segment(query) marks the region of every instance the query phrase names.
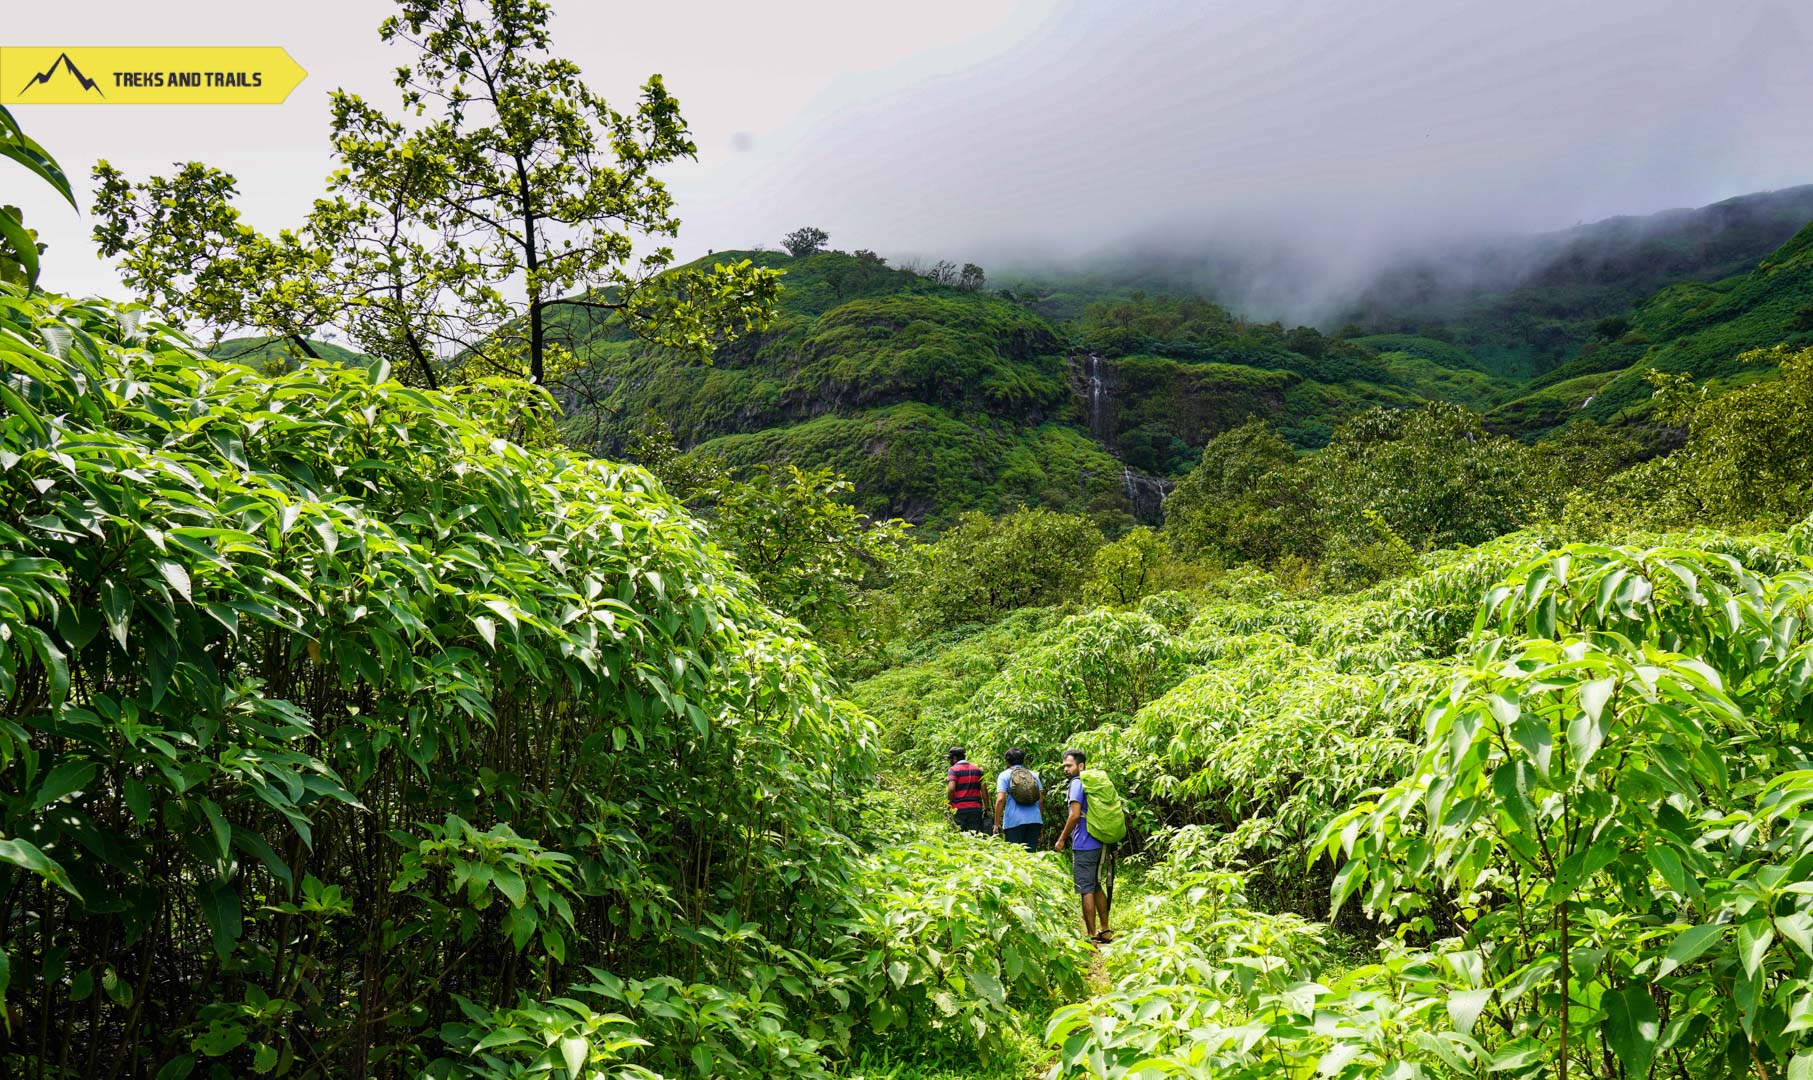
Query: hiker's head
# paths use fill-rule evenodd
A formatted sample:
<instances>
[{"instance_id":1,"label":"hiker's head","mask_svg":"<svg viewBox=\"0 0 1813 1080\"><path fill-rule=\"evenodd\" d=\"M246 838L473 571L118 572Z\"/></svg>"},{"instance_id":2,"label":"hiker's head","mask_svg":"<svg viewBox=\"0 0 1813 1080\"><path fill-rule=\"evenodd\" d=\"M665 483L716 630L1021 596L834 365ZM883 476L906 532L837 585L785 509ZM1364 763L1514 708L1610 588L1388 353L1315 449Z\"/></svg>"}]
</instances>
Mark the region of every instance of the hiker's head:
<instances>
[{"instance_id":1,"label":"hiker's head","mask_svg":"<svg viewBox=\"0 0 1813 1080\"><path fill-rule=\"evenodd\" d=\"M1011 767L1022 766L1025 760L1025 752L1023 748L1017 747L1013 747L1006 750L1004 756L1006 764Z\"/></svg>"},{"instance_id":2,"label":"hiker's head","mask_svg":"<svg viewBox=\"0 0 1813 1080\"><path fill-rule=\"evenodd\" d=\"M950 764L954 765L965 759L966 755L964 748L960 747L951 747L947 752L947 758Z\"/></svg>"},{"instance_id":3,"label":"hiker's head","mask_svg":"<svg viewBox=\"0 0 1813 1080\"><path fill-rule=\"evenodd\" d=\"M1075 777L1083 770L1087 757L1086 752L1075 748L1064 751L1062 765L1066 776Z\"/></svg>"}]
</instances>

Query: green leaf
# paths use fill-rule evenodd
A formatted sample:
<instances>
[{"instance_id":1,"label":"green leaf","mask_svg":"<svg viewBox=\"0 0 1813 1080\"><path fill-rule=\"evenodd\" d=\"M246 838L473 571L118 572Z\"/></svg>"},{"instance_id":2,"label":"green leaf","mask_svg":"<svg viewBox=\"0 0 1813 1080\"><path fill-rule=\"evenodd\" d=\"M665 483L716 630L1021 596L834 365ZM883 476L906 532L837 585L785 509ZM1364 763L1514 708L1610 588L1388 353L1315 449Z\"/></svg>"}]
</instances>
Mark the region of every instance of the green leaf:
<instances>
[{"instance_id":1,"label":"green leaf","mask_svg":"<svg viewBox=\"0 0 1813 1080\"><path fill-rule=\"evenodd\" d=\"M204 799L197 800L209 824L217 859L223 864L220 868L223 877L227 868L225 864L230 851L232 831L217 805L212 800Z\"/></svg>"},{"instance_id":2,"label":"green leaf","mask_svg":"<svg viewBox=\"0 0 1813 1080\"><path fill-rule=\"evenodd\" d=\"M474 1047L474 1051L481 1051L498 1047L520 1043L528 1043L532 1041L528 1033L518 1028L507 1027L495 1030L484 1036ZM544 1044L537 1043L538 1050Z\"/></svg>"},{"instance_id":3,"label":"green leaf","mask_svg":"<svg viewBox=\"0 0 1813 1080\"><path fill-rule=\"evenodd\" d=\"M62 764L53 769L35 794L32 803L32 810L41 809L89 786L97 772L97 766L91 761L73 761Z\"/></svg>"},{"instance_id":4,"label":"green leaf","mask_svg":"<svg viewBox=\"0 0 1813 1080\"><path fill-rule=\"evenodd\" d=\"M111 635L123 650L127 647L128 633L132 603L131 593L126 587L108 578L102 585L100 597L103 614Z\"/></svg>"},{"instance_id":5,"label":"green leaf","mask_svg":"<svg viewBox=\"0 0 1813 1080\"><path fill-rule=\"evenodd\" d=\"M998 978L991 973L983 970L971 970L969 974L970 980L983 997L998 1007L1005 1007L1006 1003L1005 989Z\"/></svg>"},{"instance_id":6,"label":"green leaf","mask_svg":"<svg viewBox=\"0 0 1813 1080\"><path fill-rule=\"evenodd\" d=\"M37 142L24 134L23 129L9 111L0 106L0 155L15 161L48 183L75 209L79 210L69 180L56 160Z\"/></svg>"},{"instance_id":7,"label":"green leaf","mask_svg":"<svg viewBox=\"0 0 1813 1080\"><path fill-rule=\"evenodd\" d=\"M1813 1080L1813 1051L1808 1051L1796 1055L1790 1062L1786 1070L1786 1080Z\"/></svg>"},{"instance_id":8,"label":"green leaf","mask_svg":"<svg viewBox=\"0 0 1813 1080\"><path fill-rule=\"evenodd\" d=\"M18 263L28 286L35 285L40 273L39 254L36 242L30 231L26 229L21 218L14 215L11 207L0 207L0 255ZM0 147L0 153L4 153L4 147Z\"/></svg>"},{"instance_id":9,"label":"green leaf","mask_svg":"<svg viewBox=\"0 0 1813 1080\"><path fill-rule=\"evenodd\" d=\"M1658 872L1673 891L1682 895L1688 895L1688 878L1678 853L1664 842L1650 844L1646 852L1649 862Z\"/></svg>"},{"instance_id":10,"label":"green leaf","mask_svg":"<svg viewBox=\"0 0 1813 1080\"><path fill-rule=\"evenodd\" d=\"M1804 911L1797 911L1775 919L1775 926L1782 936L1792 942L1805 955L1813 958L1813 917Z\"/></svg>"},{"instance_id":11,"label":"green leaf","mask_svg":"<svg viewBox=\"0 0 1813 1080\"><path fill-rule=\"evenodd\" d=\"M168 559L161 559L156 562L157 569L173 590L185 600L192 600L190 575L187 570L181 563Z\"/></svg>"},{"instance_id":12,"label":"green leaf","mask_svg":"<svg viewBox=\"0 0 1813 1080\"><path fill-rule=\"evenodd\" d=\"M1647 1075L1656 1053L1660 1032L1658 1013L1648 984L1633 982L1604 996L1601 1007L1606 1011L1605 1029L1607 1041L1625 1067L1627 1076L1640 1078Z\"/></svg>"},{"instance_id":13,"label":"green leaf","mask_svg":"<svg viewBox=\"0 0 1813 1080\"><path fill-rule=\"evenodd\" d=\"M73 897L81 899L80 895L74 888L61 865L50 858L28 840L16 839L0 840L0 861L7 861L30 871L57 885Z\"/></svg>"},{"instance_id":14,"label":"green leaf","mask_svg":"<svg viewBox=\"0 0 1813 1080\"><path fill-rule=\"evenodd\" d=\"M128 777L123 784L123 797L136 822L142 824L148 820L151 812L151 795L145 784L136 777Z\"/></svg>"},{"instance_id":15,"label":"green leaf","mask_svg":"<svg viewBox=\"0 0 1813 1080\"><path fill-rule=\"evenodd\" d=\"M561 1039L559 1044L564 1063L569 1077L578 1080L581 1076L583 1069L590 1058L591 1052L590 1046L586 1038L574 1036Z\"/></svg>"},{"instance_id":16,"label":"green leaf","mask_svg":"<svg viewBox=\"0 0 1813 1080\"><path fill-rule=\"evenodd\" d=\"M507 866L499 865L493 869L493 882L514 907L521 908L526 901L527 891L524 881L517 871Z\"/></svg>"},{"instance_id":17,"label":"green leaf","mask_svg":"<svg viewBox=\"0 0 1813 1080\"><path fill-rule=\"evenodd\" d=\"M1782 1034L1791 1034L1813 1028L1813 992L1804 992L1797 997L1789 1010L1788 1021L1782 1030Z\"/></svg>"},{"instance_id":18,"label":"green leaf","mask_svg":"<svg viewBox=\"0 0 1813 1080\"><path fill-rule=\"evenodd\" d=\"M1447 1004L1447 1010L1455 1030L1463 1034L1470 1034L1479 1016L1491 999L1493 992L1491 988L1482 988L1450 992Z\"/></svg>"},{"instance_id":19,"label":"green leaf","mask_svg":"<svg viewBox=\"0 0 1813 1080\"><path fill-rule=\"evenodd\" d=\"M1543 1043L1527 1036L1506 1043L1490 1056L1488 1071L1493 1072L1520 1070L1549 1061L1549 1048Z\"/></svg>"},{"instance_id":20,"label":"green leaf","mask_svg":"<svg viewBox=\"0 0 1813 1080\"><path fill-rule=\"evenodd\" d=\"M1539 777L1548 779L1553 745L1553 735L1547 724L1539 715L1520 711L1510 729L1511 736L1528 756Z\"/></svg>"},{"instance_id":21,"label":"green leaf","mask_svg":"<svg viewBox=\"0 0 1813 1080\"><path fill-rule=\"evenodd\" d=\"M243 924L240 899L237 893L227 882L216 879L198 886L197 899L202 914L211 929L213 944L218 955L224 958L231 954L243 931Z\"/></svg>"},{"instance_id":22,"label":"green leaf","mask_svg":"<svg viewBox=\"0 0 1813 1080\"><path fill-rule=\"evenodd\" d=\"M1747 974L1754 979L1776 935L1766 918L1749 921L1739 925L1737 932L1737 942L1739 957Z\"/></svg>"},{"instance_id":23,"label":"green leaf","mask_svg":"<svg viewBox=\"0 0 1813 1080\"><path fill-rule=\"evenodd\" d=\"M226 1055L244 1044L247 1038L247 1031L243 1024L216 1020L207 1030L193 1039L191 1043L191 1048L209 1057L218 1057Z\"/></svg>"},{"instance_id":24,"label":"green leaf","mask_svg":"<svg viewBox=\"0 0 1813 1080\"><path fill-rule=\"evenodd\" d=\"M1726 928L1725 924L1705 924L1685 930L1668 949L1664 961L1657 972L1657 978L1665 976L1677 968L1694 961L1721 938Z\"/></svg>"}]
</instances>

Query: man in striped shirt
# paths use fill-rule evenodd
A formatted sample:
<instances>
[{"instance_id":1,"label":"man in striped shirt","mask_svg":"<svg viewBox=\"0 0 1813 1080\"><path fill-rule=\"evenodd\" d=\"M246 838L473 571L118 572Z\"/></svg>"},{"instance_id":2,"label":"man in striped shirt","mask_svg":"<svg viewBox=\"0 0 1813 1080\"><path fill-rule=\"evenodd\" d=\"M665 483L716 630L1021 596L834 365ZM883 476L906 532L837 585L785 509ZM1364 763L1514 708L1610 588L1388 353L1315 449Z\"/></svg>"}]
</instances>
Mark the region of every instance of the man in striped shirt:
<instances>
[{"instance_id":1,"label":"man in striped shirt","mask_svg":"<svg viewBox=\"0 0 1813 1080\"><path fill-rule=\"evenodd\" d=\"M963 747L952 747L948 752L950 767L947 773L947 797L957 828L962 831L988 835L982 793L982 769L967 761Z\"/></svg>"}]
</instances>

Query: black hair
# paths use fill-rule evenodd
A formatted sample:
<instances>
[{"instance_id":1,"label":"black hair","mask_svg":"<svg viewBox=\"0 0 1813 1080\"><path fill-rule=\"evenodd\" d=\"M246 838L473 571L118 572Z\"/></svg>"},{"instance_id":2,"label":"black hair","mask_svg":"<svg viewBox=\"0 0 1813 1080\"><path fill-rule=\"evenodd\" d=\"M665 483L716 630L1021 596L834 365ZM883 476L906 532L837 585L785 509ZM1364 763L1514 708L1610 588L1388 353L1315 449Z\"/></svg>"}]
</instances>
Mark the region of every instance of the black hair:
<instances>
[{"instance_id":1,"label":"black hair","mask_svg":"<svg viewBox=\"0 0 1813 1080\"><path fill-rule=\"evenodd\" d=\"M1073 759L1079 764L1084 764L1087 760L1087 754L1082 750L1073 748L1065 750L1062 756L1068 759Z\"/></svg>"},{"instance_id":2,"label":"black hair","mask_svg":"<svg viewBox=\"0 0 1813 1080\"><path fill-rule=\"evenodd\" d=\"M1025 758L1025 750L1019 747L1013 747L1006 750L1004 756L1006 763L1010 766L1019 766L1023 765Z\"/></svg>"},{"instance_id":3,"label":"black hair","mask_svg":"<svg viewBox=\"0 0 1813 1080\"><path fill-rule=\"evenodd\" d=\"M953 746L947 751L947 759L953 763L966 757L966 753L963 747L957 746Z\"/></svg>"}]
</instances>

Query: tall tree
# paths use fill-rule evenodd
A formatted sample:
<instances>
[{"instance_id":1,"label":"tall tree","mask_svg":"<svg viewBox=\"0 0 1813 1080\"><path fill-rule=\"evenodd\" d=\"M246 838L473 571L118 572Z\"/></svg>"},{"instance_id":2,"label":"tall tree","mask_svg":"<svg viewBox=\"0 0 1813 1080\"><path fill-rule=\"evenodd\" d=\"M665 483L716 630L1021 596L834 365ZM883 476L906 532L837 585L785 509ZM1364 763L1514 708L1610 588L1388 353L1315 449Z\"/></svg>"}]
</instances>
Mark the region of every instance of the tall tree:
<instances>
[{"instance_id":1,"label":"tall tree","mask_svg":"<svg viewBox=\"0 0 1813 1080\"><path fill-rule=\"evenodd\" d=\"M802 257L816 254L823 250L825 244L828 240L828 233L819 228L807 226L793 231L783 237L782 244L789 254L795 257Z\"/></svg>"},{"instance_id":2,"label":"tall tree","mask_svg":"<svg viewBox=\"0 0 1813 1080\"><path fill-rule=\"evenodd\" d=\"M572 333L612 319L639 336L707 358L715 345L763 326L772 315L780 274L742 263L672 271L672 248L646 244L678 232L671 197L654 170L696 152L675 102L656 75L647 80L635 110L620 112L586 87L575 64L550 54L549 6L541 0L400 0L400 13L382 23L382 39L413 49L413 60L396 71L405 111L401 120L343 89L334 93L330 140L338 167L302 229L268 239L238 220L233 177L199 164L136 184L102 162L96 233L105 254L120 256L131 287L181 320L282 335L306 349L309 332L329 323L344 330L358 347L433 386L450 370L457 378L502 374L556 383L571 366Z\"/></svg>"},{"instance_id":3,"label":"tall tree","mask_svg":"<svg viewBox=\"0 0 1813 1080\"><path fill-rule=\"evenodd\" d=\"M343 90L335 93L334 147L348 165L335 185L362 196L402 171L396 159L422 155L432 164L415 174L424 185L423 221L446 237L447 249L469 256L452 290L466 304L472 324L490 332L466 343L469 359L544 383L558 343L550 341L550 314L561 305L611 313L663 344L706 351L723 333L757 328L766 318L778 285L777 275L742 265L655 279L674 259L667 245L636 255L637 240L677 234L671 195L653 170L697 152L675 102L658 75L649 77L634 111L618 111L585 85L576 64L550 54L549 6L541 0L401 0L401 13L383 22L381 37L413 48L416 60L396 74L406 112L426 119L402 140L394 137L405 128ZM520 309L506 297L518 287L526 301Z\"/></svg>"}]
</instances>

